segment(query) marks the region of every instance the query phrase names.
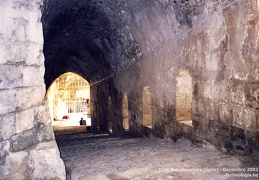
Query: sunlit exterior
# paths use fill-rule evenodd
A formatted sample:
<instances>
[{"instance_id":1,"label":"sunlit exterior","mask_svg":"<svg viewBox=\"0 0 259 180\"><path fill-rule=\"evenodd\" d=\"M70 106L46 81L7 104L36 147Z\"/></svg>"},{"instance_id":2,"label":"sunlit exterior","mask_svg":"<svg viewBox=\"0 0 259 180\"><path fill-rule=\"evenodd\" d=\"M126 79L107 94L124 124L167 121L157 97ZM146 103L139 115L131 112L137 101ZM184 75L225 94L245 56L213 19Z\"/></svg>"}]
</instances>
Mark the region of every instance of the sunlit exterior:
<instances>
[{"instance_id":1,"label":"sunlit exterior","mask_svg":"<svg viewBox=\"0 0 259 180\"><path fill-rule=\"evenodd\" d=\"M51 117L53 121L65 120L69 120L74 122L78 124L78 122L82 117L85 119L90 117L90 86L88 82L83 78L74 73L69 72L62 75L55 80L51 85L47 92L46 96L50 111Z\"/></svg>"}]
</instances>

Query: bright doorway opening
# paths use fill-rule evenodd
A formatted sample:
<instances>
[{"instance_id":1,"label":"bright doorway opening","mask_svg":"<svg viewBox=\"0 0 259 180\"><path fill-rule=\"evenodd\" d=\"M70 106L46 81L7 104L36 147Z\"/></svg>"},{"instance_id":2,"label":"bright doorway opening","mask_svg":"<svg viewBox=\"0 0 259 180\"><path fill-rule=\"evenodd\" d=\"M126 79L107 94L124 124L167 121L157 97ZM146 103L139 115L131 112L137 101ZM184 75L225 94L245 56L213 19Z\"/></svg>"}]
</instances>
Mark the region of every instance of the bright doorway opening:
<instances>
[{"instance_id":1,"label":"bright doorway opening","mask_svg":"<svg viewBox=\"0 0 259 180\"><path fill-rule=\"evenodd\" d=\"M80 126L79 122L82 117L85 121L87 126L91 126L90 95L90 85L83 77L71 72L63 74L53 81L53 82L47 91L46 97L50 112L50 115L53 122L53 126Z\"/></svg>"},{"instance_id":2,"label":"bright doorway opening","mask_svg":"<svg viewBox=\"0 0 259 180\"><path fill-rule=\"evenodd\" d=\"M183 69L179 69L179 73L177 79L176 77L177 82L176 87L176 119L181 122L190 126L192 126L192 78L189 74L188 70Z\"/></svg>"},{"instance_id":3,"label":"bright doorway opening","mask_svg":"<svg viewBox=\"0 0 259 180\"><path fill-rule=\"evenodd\" d=\"M142 105L143 111L142 109L143 115L143 125L147 127L152 129L152 103L150 87L149 86L145 86L147 87L144 87L142 97Z\"/></svg>"},{"instance_id":4,"label":"bright doorway opening","mask_svg":"<svg viewBox=\"0 0 259 180\"><path fill-rule=\"evenodd\" d=\"M128 102L128 98L127 93L123 93L122 100L122 120L123 128L125 131L129 131L129 113Z\"/></svg>"}]
</instances>

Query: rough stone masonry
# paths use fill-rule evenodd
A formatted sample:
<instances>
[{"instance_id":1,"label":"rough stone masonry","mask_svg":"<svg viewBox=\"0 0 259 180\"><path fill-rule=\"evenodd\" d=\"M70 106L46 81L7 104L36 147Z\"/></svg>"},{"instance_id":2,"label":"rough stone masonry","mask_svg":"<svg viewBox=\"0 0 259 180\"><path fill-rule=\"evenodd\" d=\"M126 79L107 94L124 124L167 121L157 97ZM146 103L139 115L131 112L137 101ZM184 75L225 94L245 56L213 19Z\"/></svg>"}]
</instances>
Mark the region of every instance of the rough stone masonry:
<instances>
[{"instance_id":1,"label":"rough stone masonry","mask_svg":"<svg viewBox=\"0 0 259 180\"><path fill-rule=\"evenodd\" d=\"M184 136L201 145L210 143L223 152L249 154L259 151L259 103L258 99L259 89L258 43L259 25L259 0L159 0L155 1L143 0L86 0L43 0L0 0L0 47L0 164L0 175L6 179L38 179L44 177L48 179L65 179L65 169L54 139L48 110L44 102L45 84L47 89L55 79L65 72L74 72L86 79L91 85L92 131L108 132L108 124L112 122L112 133L120 135L126 132L135 135L155 136L165 138L170 138L176 141L180 137Z\"/></svg>"},{"instance_id":2,"label":"rough stone masonry","mask_svg":"<svg viewBox=\"0 0 259 180\"><path fill-rule=\"evenodd\" d=\"M31 1L23 0L1 0L0 3L0 67L0 179L65 179L65 168L60 156L53 133L52 126L47 107L44 100L45 92L45 86L43 77L45 69L44 67L43 44L43 38L40 7L42 6L42 0L36 0Z\"/></svg>"},{"instance_id":3,"label":"rough stone masonry","mask_svg":"<svg viewBox=\"0 0 259 180\"><path fill-rule=\"evenodd\" d=\"M200 144L209 142L222 151L232 153L250 154L259 150L258 82L259 78L258 69L258 25L259 13L258 0L170 0L148 1L144 0L120 1L109 0L105 1L97 0L85 1L45 0L42 19L44 38L44 49L46 73L44 78L47 86L64 72L72 71L80 75L90 82L91 90L92 130L107 132L109 121L112 121L112 133L122 135L127 128L132 135L142 135L163 137L168 137L175 140L180 137L185 136Z\"/></svg>"}]
</instances>

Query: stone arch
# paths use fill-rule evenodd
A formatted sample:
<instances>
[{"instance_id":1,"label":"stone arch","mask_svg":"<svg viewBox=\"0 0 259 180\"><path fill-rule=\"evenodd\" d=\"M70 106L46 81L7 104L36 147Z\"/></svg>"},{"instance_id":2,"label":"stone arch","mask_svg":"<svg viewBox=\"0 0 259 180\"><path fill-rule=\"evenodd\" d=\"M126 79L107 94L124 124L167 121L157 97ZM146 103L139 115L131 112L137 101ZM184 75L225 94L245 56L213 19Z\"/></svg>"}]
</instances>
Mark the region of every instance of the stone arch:
<instances>
[{"instance_id":1,"label":"stone arch","mask_svg":"<svg viewBox=\"0 0 259 180\"><path fill-rule=\"evenodd\" d=\"M70 118L68 119L74 120L74 123L70 122L74 125L78 125L78 120L83 117L85 121L88 120L88 125L91 126L90 117L90 85L83 77L71 72L63 74L56 79L51 85L48 89L46 95L46 99L48 103L49 108L52 121L53 120L59 120L66 116Z\"/></svg>"}]
</instances>

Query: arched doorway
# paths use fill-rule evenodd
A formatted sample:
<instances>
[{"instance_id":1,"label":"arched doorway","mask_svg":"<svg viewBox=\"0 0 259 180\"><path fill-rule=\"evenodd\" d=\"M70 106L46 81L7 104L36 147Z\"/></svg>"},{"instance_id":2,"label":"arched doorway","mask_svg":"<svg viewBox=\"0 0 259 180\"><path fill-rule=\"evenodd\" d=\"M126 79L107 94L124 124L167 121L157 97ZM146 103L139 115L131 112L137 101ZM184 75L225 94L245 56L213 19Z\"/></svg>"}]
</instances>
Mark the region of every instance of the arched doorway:
<instances>
[{"instance_id":1,"label":"arched doorway","mask_svg":"<svg viewBox=\"0 0 259 180\"><path fill-rule=\"evenodd\" d=\"M47 91L46 97L50 111L51 118L54 126L58 121L61 126L75 126L79 125L79 121L82 117L86 122L87 126L91 126L90 109L90 85L85 79L78 75L69 71L68 73L63 74L53 81L51 85Z\"/></svg>"}]
</instances>

